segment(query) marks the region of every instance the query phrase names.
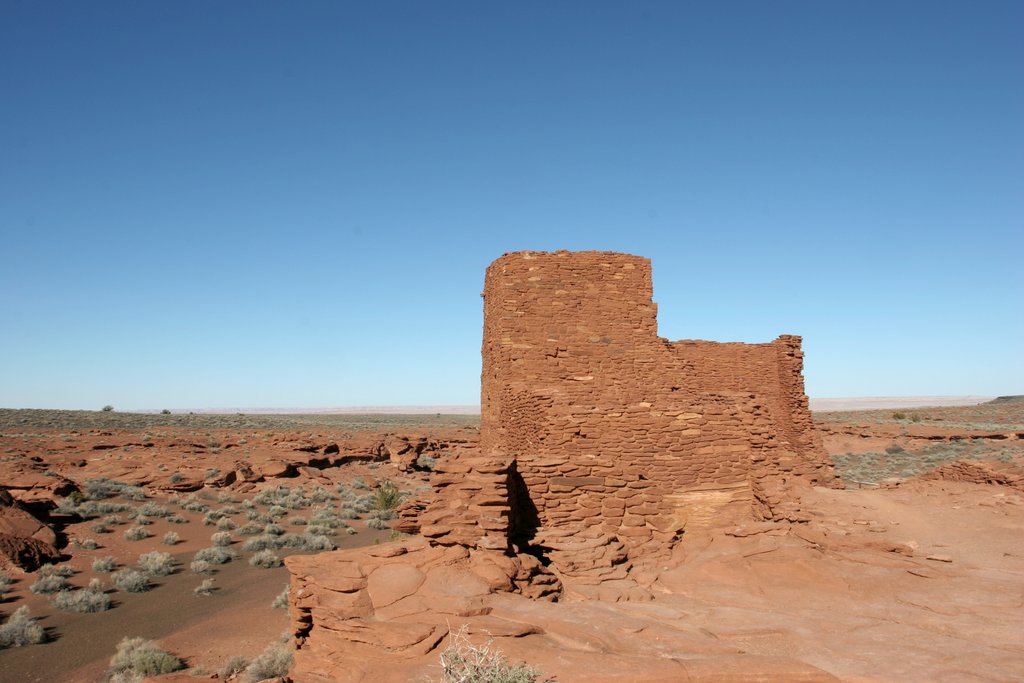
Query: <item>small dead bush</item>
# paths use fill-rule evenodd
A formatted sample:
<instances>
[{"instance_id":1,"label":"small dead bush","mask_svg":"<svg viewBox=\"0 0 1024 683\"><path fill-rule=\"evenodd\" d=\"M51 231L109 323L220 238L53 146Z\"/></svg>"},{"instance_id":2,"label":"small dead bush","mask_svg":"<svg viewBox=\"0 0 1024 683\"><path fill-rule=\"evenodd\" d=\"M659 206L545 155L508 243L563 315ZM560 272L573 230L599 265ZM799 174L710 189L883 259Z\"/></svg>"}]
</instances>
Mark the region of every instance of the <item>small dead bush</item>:
<instances>
[{"instance_id":1,"label":"small dead bush","mask_svg":"<svg viewBox=\"0 0 1024 683\"><path fill-rule=\"evenodd\" d=\"M542 673L526 664L512 665L508 662L500 651L493 646L493 640L479 646L472 644L463 627L456 632L449 632L449 644L439 655L443 673L439 683L534 683Z\"/></svg>"}]
</instances>

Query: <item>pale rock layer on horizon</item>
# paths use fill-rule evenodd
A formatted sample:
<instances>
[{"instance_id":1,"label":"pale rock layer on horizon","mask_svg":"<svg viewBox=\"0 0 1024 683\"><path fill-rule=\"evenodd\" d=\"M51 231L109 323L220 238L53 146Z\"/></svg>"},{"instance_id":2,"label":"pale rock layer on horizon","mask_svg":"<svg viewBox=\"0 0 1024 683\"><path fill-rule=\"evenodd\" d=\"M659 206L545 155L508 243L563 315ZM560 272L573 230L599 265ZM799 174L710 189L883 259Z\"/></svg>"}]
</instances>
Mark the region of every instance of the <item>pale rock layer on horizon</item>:
<instances>
[{"instance_id":1,"label":"pale rock layer on horizon","mask_svg":"<svg viewBox=\"0 0 1024 683\"><path fill-rule=\"evenodd\" d=\"M458 405L353 406L329 407L277 408L209 408L173 409L172 413L225 414L420 414L476 415L481 412L478 404ZM870 410L879 409L970 406L993 400L996 396L891 396L869 397L822 397L809 399L811 411ZM136 412L160 412L149 409Z\"/></svg>"}]
</instances>

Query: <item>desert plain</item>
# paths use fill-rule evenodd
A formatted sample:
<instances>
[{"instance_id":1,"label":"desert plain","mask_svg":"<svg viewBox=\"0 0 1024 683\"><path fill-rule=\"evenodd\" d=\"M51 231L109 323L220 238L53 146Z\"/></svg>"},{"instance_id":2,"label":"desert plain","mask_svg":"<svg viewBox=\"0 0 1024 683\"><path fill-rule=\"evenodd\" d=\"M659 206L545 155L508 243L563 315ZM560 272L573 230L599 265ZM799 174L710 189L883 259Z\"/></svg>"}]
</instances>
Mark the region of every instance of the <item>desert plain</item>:
<instances>
[{"instance_id":1,"label":"desert plain","mask_svg":"<svg viewBox=\"0 0 1024 683\"><path fill-rule=\"evenodd\" d=\"M974 406L814 413L814 422L843 485L811 488L801 501L809 521L795 524L759 522L702 532L680 544L664 570L648 574L631 596L565 592L559 601L497 600L491 607L493 645L512 662L525 661L556 681L660 680L1016 681L1024 677L1024 401L1003 399ZM125 637L152 638L189 668L162 678L181 680L216 678L233 657L253 658L296 626L287 609L271 606L290 580L286 567L253 567L245 543L275 523L293 537L305 537L319 514L326 547L376 549L418 540L393 530L396 520L378 512L373 496L388 481L406 497L429 486L431 472L447 459L479 450L478 417L457 415L176 415L22 410L0 410L0 481L10 500L1 519L4 572L11 582L0 604L5 619L23 605L47 632L46 643L0 649L0 681L101 681L118 642ZM90 614L54 608L52 595L31 592L45 562L73 570L66 582L80 589L99 578L113 607ZM365 657L337 680L439 680L438 647L416 657ZM117 590L93 562L110 556L118 568L132 567L149 552L168 552L175 566L143 593ZM28 535L56 551L49 557L12 556L12 510L30 513L41 525ZM223 529L235 557L207 574L190 571L191 561ZM331 560L332 550L281 547L274 554ZM756 659L756 666L735 669L737 652ZM209 596L193 593L207 577L216 587ZM140 526L147 536L127 541L125 531ZM181 538L172 546L161 541L170 532ZM366 523L383 517L386 524L375 530ZM107 490L95 482L118 482Z\"/></svg>"}]
</instances>

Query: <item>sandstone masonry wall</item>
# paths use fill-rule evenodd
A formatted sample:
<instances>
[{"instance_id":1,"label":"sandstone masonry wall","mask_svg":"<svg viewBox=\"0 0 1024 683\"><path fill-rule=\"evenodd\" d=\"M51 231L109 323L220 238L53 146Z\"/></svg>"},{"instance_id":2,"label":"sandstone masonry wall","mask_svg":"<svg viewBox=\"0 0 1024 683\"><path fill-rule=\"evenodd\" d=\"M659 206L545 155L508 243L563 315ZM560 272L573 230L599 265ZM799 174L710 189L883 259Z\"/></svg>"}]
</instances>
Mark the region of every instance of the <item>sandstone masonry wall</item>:
<instances>
[{"instance_id":1,"label":"sandstone masonry wall","mask_svg":"<svg viewBox=\"0 0 1024 683\"><path fill-rule=\"evenodd\" d=\"M503 255L488 268L484 293L481 451L514 458L528 498L512 515L509 531L521 540L541 539L555 530L587 529L618 538L636 553L669 549L681 532L756 516L772 519L799 517L797 507L786 487L795 480L826 485L833 480L831 465L812 426L803 387L800 337L784 336L765 344L668 341L658 336L649 259L611 252L520 252Z\"/></svg>"}]
</instances>

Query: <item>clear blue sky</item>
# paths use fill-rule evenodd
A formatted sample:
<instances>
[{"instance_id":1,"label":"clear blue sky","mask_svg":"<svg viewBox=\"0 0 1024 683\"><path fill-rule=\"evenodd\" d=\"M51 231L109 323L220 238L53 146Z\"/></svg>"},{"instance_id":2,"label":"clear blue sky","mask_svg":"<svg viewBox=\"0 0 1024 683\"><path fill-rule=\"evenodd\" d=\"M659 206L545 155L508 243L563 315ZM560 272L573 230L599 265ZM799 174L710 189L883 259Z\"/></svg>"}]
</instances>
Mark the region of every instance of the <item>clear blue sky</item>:
<instances>
[{"instance_id":1,"label":"clear blue sky","mask_svg":"<svg viewBox=\"0 0 1024 683\"><path fill-rule=\"evenodd\" d=\"M508 250L607 249L651 256L663 337L767 342L783 332L805 336L807 392L813 396L1024 393L1024 3L1014 2L211 2L4 2L0 3L0 407L155 408L475 403L478 399L482 280L486 264Z\"/></svg>"}]
</instances>

